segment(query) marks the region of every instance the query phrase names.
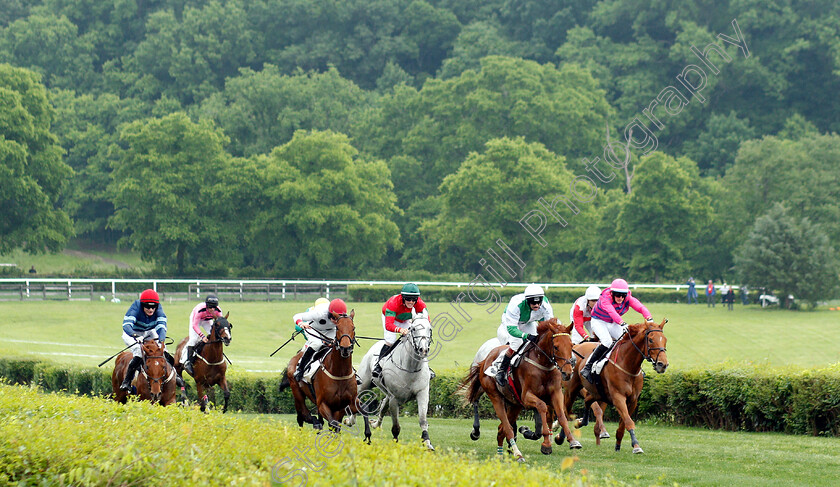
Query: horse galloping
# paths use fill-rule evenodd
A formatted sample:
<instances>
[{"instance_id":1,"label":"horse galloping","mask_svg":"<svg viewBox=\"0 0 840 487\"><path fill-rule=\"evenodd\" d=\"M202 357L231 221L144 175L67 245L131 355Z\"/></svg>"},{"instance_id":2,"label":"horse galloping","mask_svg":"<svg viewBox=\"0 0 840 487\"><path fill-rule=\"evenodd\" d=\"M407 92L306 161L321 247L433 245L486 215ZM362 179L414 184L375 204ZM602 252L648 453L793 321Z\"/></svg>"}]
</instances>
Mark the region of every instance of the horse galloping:
<instances>
[{"instance_id":1,"label":"horse galloping","mask_svg":"<svg viewBox=\"0 0 840 487\"><path fill-rule=\"evenodd\" d=\"M563 382L567 392L565 408L570 408L579 393L583 396L585 404L584 417L576 423L576 427L585 426L588 422L590 408L594 413L596 422L595 429L596 444L600 445L600 440L605 429L603 422L603 411L607 404L613 404L621 418L616 432L616 443L615 450L619 452L625 430L630 433L634 453L644 453L636 437L635 424L631 417L635 413L644 380L641 364L645 360L649 361L657 373L664 373L669 364L666 352L667 341L663 329L668 320L664 319L658 326L652 322L629 325L628 332L616 342L607 362L601 371L599 384L592 384L581 377L580 372L587 360L580 360L574 374ZM583 343L574 347L575 351L585 358L591 354L597 344Z\"/></svg>"},{"instance_id":2,"label":"horse galloping","mask_svg":"<svg viewBox=\"0 0 840 487\"><path fill-rule=\"evenodd\" d=\"M374 428L381 426L386 406L390 408L392 423L391 433L397 442L401 429L399 422L399 406L413 399L417 400L421 439L428 450L435 451L429 437L427 416L431 373L428 364L428 355L432 341L432 326L427 318L414 318L408 328L408 334L401 338L389 355L381 363L382 373L378 379L372 379L372 371L385 341L378 341L365 355L360 365L359 374L361 381L359 388L360 393L373 389L374 384L387 395L378 409L377 417L370 425ZM355 414L345 419L345 424L352 425L355 421Z\"/></svg>"},{"instance_id":3,"label":"horse galloping","mask_svg":"<svg viewBox=\"0 0 840 487\"><path fill-rule=\"evenodd\" d=\"M195 359L192 376L195 382L201 411L205 411L208 399L204 389L211 389L215 385L219 385L223 392L224 397L223 414L227 410L229 402L230 392L226 377L227 364L225 362L224 347L229 345L232 339L231 334L232 323L228 320L229 312L223 316L215 317L207 343L200 342L195 352ZM182 352L190 337L185 337L177 346L175 355L176 359L175 367L180 378L185 366L181 362ZM182 389L180 400L184 405L188 401L185 391Z\"/></svg>"},{"instance_id":4,"label":"horse galloping","mask_svg":"<svg viewBox=\"0 0 840 487\"><path fill-rule=\"evenodd\" d=\"M288 386L292 389L299 427L308 422L317 430L323 429L323 425L320 419L312 416L305 402L307 398L315 404L320 418L324 418L333 431L339 432L341 428L341 421L346 411L350 413L360 413L357 395L356 375L352 363L353 346L357 343L355 338L354 309L348 314L331 313L331 317L336 323L336 339L330 341L327 345L328 350L319 368L311 378L311 383L294 381L294 375L296 366L302 355L301 351L293 357L289 363L280 386L281 391ZM365 415L365 437L368 442L371 436L369 423Z\"/></svg>"},{"instance_id":5,"label":"horse galloping","mask_svg":"<svg viewBox=\"0 0 840 487\"><path fill-rule=\"evenodd\" d=\"M176 392L175 370L167 361L164 355L164 349L157 340L148 339L143 342L142 347L143 362L140 370L133 382L136 394L141 400L146 400L166 406L175 402ZM112 375L112 386L114 394L114 400L121 403L126 403L129 392L121 390L120 386L125 376L129 364L134 356L130 351L124 351L117 357Z\"/></svg>"},{"instance_id":6,"label":"horse galloping","mask_svg":"<svg viewBox=\"0 0 840 487\"><path fill-rule=\"evenodd\" d=\"M550 438L551 434L546 417L550 403L558 418L571 448L581 448L580 443L573 437L566 418L563 399L562 378L571 376L574 370L570 332L573 325L562 326L554 318L538 323L537 330L538 339L535 345L527 344L522 354L522 364L512 371L513 401L507 399L497 386L496 380L484 372L500 354L505 352L505 346L496 347L476 366L471 367L469 374L462 381L459 391L473 407L474 413L473 431L469 436L476 441L479 436L478 400L483 393L487 394L501 423L497 435L498 453L502 451L503 440L507 439L510 448L518 461L525 461L515 441L515 423L522 408L537 409L541 420L543 441L540 452L547 455L552 453Z\"/></svg>"}]
</instances>

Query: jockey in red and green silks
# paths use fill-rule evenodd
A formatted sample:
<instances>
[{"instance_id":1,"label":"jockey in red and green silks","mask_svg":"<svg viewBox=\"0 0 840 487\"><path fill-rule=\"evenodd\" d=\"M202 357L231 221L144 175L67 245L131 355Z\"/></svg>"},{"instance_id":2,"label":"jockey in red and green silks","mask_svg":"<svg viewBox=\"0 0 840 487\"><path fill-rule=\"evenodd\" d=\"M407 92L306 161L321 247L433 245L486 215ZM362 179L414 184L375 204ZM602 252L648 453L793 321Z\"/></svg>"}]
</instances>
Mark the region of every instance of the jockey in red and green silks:
<instances>
[{"instance_id":1,"label":"jockey in red and green silks","mask_svg":"<svg viewBox=\"0 0 840 487\"><path fill-rule=\"evenodd\" d=\"M420 295L419 287L413 283L408 283L403 286L400 294L393 296L387 300L382 309L382 319L385 342L372 373L373 378L379 377L381 373L381 360L391 352L400 336L408 333L407 321L412 319L412 309L418 318L428 319L428 310Z\"/></svg>"},{"instance_id":2,"label":"jockey in red and green silks","mask_svg":"<svg viewBox=\"0 0 840 487\"><path fill-rule=\"evenodd\" d=\"M525 340L537 341L537 322L547 320L554 316L552 308L541 287L537 285L528 285L524 292L513 296L503 313L501 323L497 331L497 337L500 343L509 345L496 377L499 384L503 384L514 353L519 351Z\"/></svg>"}]
</instances>

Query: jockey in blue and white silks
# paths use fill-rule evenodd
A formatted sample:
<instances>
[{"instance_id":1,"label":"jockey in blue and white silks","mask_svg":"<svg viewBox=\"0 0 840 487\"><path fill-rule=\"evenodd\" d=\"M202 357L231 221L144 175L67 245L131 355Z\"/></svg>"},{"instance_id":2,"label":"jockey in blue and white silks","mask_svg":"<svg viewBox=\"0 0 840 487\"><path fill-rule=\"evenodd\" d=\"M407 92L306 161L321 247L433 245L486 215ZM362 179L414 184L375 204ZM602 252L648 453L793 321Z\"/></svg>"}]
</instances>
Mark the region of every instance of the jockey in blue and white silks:
<instances>
[{"instance_id":1,"label":"jockey in blue and white silks","mask_svg":"<svg viewBox=\"0 0 840 487\"><path fill-rule=\"evenodd\" d=\"M128 390L135 373L140 367L142 363L142 342L148 338L160 341L161 349L165 349L164 340L166 336L167 324L167 318L161 306L158 293L151 288L141 292L140 299L134 301L125 314L122 327L123 331L122 338L133 354L133 358L129 364L124 380L120 387L123 390ZM174 361L168 353L164 352L171 365Z\"/></svg>"}]
</instances>

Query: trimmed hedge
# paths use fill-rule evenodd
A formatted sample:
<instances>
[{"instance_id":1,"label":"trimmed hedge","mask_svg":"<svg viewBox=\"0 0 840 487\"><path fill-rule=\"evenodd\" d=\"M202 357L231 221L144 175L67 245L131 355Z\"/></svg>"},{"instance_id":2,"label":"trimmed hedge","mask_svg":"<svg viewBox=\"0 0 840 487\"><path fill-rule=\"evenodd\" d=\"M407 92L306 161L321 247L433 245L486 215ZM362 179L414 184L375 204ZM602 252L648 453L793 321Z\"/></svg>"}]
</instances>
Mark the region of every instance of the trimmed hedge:
<instances>
[{"instance_id":1,"label":"trimmed hedge","mask_svg":"<svg viewBox=\"0 0 840 487\"><path fill-rule=\"evenodd\" d=\"M359 302L383 302L401 290L398 286L364 285L348 285L347 291L351 300ZM642 288L632 290L632 294L644 303L681 303L686 302L687 290ZM436 286L421 286L422 300L429 302L450 302L461 293L466 293L468 287ZM546 294L551 302L562 303L570 303L584 294L585 287L579 288L549 288ZM514 295L522 292L524 288L508 286L503 288L495 288L505 303ZM479 286L475 291L479 296L484 296L488 293ZM705 300L705 295L697 298ZM740 304L739 294L736 298ZM716 296L718 302L720 297Z\"/></svg>"},{"instance_id":2,"label":"trimmed hedge","mask_svg":"<svg viewBox=\"0 0 840 487\"><path fill-rule=\"evenodd\" d=\"M820 369L794 371L730 363L703 370L669 371L664 374L648 373L640 399L637 419L653 418L674 424L732 430L757 431L775 431L800 434L840 436L840 363ZM110 369L78 368L29 359L0 358L0 376L12 383L40 386L48 391L64 391L78 394L111 395ZM279 392L279 376L232 372L228 376L231 392L230 409L251 413L295 413L290 391ZM466 374L466 370L439 375L431 383L429 416L471 418L472 411L456 393L459 383ZM486 395L480 402L480 416L487 418L495 416ZM412 401L401 409L413 413L418 406ZM618 419L613 407L608 408L607 420ZM581 413L582 404L579 400L572 410ZM191 394L195 394L191 379L187 378Z\"/></svg>"}]
</instances>

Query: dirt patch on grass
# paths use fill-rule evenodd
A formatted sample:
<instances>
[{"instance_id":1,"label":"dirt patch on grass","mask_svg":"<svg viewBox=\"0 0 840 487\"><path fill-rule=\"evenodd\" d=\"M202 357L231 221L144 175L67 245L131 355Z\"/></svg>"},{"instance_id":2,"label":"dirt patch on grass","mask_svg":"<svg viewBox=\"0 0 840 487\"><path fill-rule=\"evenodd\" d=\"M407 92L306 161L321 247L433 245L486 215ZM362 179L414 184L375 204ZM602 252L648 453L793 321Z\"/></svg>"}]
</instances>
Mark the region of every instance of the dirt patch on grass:
<instances>
[{"instance_id":1,"label":"dirt patch on grass","mask_svg":"<svg viewBox=\"0 0 840 487\"><path fill-rule=\"evenodd\" d=\"M78 250L64 249L63 254L86 259L96 259L100 260L105 263L113 265L120 269L128 269L132 266L124 262L109 258L103 257L93 254Z\"/></svg>"}]
</instances>

